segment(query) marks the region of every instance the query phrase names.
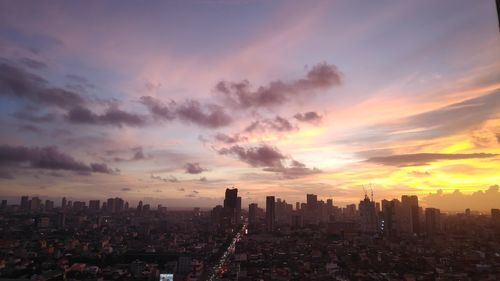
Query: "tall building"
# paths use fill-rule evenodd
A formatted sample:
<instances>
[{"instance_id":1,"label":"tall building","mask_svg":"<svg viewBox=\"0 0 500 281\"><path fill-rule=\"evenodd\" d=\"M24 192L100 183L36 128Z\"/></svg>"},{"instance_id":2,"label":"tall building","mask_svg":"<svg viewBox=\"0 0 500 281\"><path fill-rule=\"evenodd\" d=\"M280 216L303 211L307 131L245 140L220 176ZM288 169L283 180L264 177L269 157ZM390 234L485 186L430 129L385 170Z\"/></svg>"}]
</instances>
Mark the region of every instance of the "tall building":
<instances>
[{"instance_id":1,"label":"tall building","mask_svg":"<svg viewBox=\"0 0 500 281\"><path fill-rule=\"evenodd\" d=\"M266 229L268 232L272 232L275 228L276 215L275 202L275 197L273 196L267 196L266 199Z\"/></svg>"},{"instance_id":2,"label":"tall building","mask_svg":"<svg viewBox=\"0 0 500 281\"><path fill-rule=\"evenodd\" d=\"M67 201L66 197L63 197L61 203L61 209L64 209L62 210L66 209L67 205Z\"/></svg>"},{"instance_id":3,"label":"tall building","mask_svg":"<svg viewBox=\"0 0 500 281\"><path fill-rule=\"evenodd\" d=\"M380 224L381 231L386 235L396 235L398 232L398 218L397 213L400 208L400 201L396 199L390 201L383 199L381 205L382 209L381 213Z\"/></svg>"},{"instance_id":4,"label":"tall building","mask_svg":"<svg viewBox=\"0 0 500 281\"><path fill-rule=\"evenodd\" d=\"M111 213L117 212L116 211L115 199L113 198L108 198L107 201L107 211Z\"/></svg>"},{"instance_id":5,"label":"tall building","mask_svg":"<svg viewBox=\"0 0 500 281\"><path fill-rule=\"evenodd\" d=\"M46 200L45 203L45 210L47 211L51 211L54 207L54 202L51 200Z\"/></svg>"},{"instance_id":6,"label":"tall building","mask_svg":"<svg viewBox=\"0 0 500 281\"><path fill-rule=\"evenodd\" d=\"M254 224L258 221L257 220L258 204L256 203L252 203L250 204L249 205L249 214L248 219L249 217L249 222L250 224Z\"/></svg>"},{"instance_id":7,"label":"tall building","mask_svg":"<svg viewBox=\"0 0 500 281\"><path fill-rule=\"evenodd\" d=\"M41 200L37 197L33 197L30 202L29 207L30 205L30 210L38 211L40 209L41 205Z\"/></svg>"},{"instance_id":8,"label":"tall building","mask_svg":"<svg viewBox=\"0 0 500 281\"><path fill-rule=\"evenodd\" d=\"M237 197L238 190L237 188L233 188L231 189L227 188L225 192L224 207L225 208L231 208L235 209L237 205Z\"/></svg>"},{"instance_id":9,"label":"tall building","mask_svg":"<svg viewBox=\"0 0 500 281\"><path fill-rule=\"evenodd\" d=\"M491 210L491 220L495 223L500 223L500 209L494 209L496 208L492 209Z\"/></svg>"},{"instance_id":10,"label":"tall building","mask_svg":"<svg viewBox=\"0 0 500 281\"><path fill-rule=\"evenodd\" d=\"M362 232L373 233L377 231L377 219L375 202L369 199L367 195L366 194L364 200L360 201L359 207L360 223L361 230Z\"/></svg>"},{"instance_id":11,"label":"tall building","mask_svg":"<svg viewBox=\"0 0 500 281\"><path fill-rule=\"evenodd\" d=\"M99 211L100 209L100 200L90 200L89 203L89 210L94 211Z\"/></svg>"},{"instance_id":12,"label":"tall building","mask_svg":"<svg viewBox=\"0 0 500 281\"><path fill-rule=\"evenodd\" d=\"M307 197L307 204L306 215L307 223L312 224L317 224L319 215L318 212L318 208L317 195L313 194L307 194L306 199Z\"/></svg>"},{"instance_id":13,"label":"tall building","mask_svg":"<svg viewBox=\"0 0 500 281\"><path fill-rule=\"evenodd\" d=\"M23 196L22 195L21 200L20 206L22 210L28 210L30 206L28 205L30 204L29 201L29 197L27 196Z\"/></svg>"},{"instance_id":14,"label":"tall building","mask_svg":"<svg viewBox=\"0 0 500 281\"><path fill-rule=\"evenodd\" d=\"M426 208L425 211L425 219L426 231L428 235L434 235L440 231L440 210L435 208Z\"/></svg>"},{"instance_id":15,"label":"tall building","mask_svg":"<svg viewBox=\"0 0 500 281\"><path fill-rule=\"evenodd\" d=\"M237 218L238 196L238 190L237 188L233 188L231 189L227 188L225 192L225 196L223 210L223 221L222 223L226 225L232 225L238 223ZM240 203L241 204L241 200ZM240 206L241 209L241 205Z\"/></svg>"},{"instance_id":16,"label":"tall building","mask_svg":"<svg viewBox=\"0 0 500 281\"><path fill-rule=\"evenodd\" d=\"M412 234L419 233L419 214L418 197L414 195L412 196L407 195L403 195L401 202L401 218L400 222L401 226L401 230L403 233Z\"/></svg>"}]
</instances>

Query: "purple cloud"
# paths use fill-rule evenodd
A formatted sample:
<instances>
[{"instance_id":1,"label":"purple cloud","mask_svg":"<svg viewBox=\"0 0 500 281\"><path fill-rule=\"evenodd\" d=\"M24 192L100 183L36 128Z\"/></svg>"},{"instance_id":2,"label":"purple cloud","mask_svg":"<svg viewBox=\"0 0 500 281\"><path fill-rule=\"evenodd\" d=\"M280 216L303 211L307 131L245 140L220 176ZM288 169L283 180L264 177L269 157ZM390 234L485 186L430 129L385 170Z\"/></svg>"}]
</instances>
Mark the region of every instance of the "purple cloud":
<instances>
[{"instance_id":1,"label":"purple cloud","mask_svg":"<svg viewBox=\"0 0 500 281\"><path fill-rule=\"evenodd\" d=\"M294 115L294 118L298 120L298 121L311 123L316 124L322 121L322 116L315 112L311 111L311 112L302 113L298 113Z\"/></svg>"},{"instance_id":2,"label":"purple cloud","mask_svg":"<svg viewBox=\"0 0 500 281\"><path fill-rule=\"evenodd\" d=\"M80 161L76 160L72 157L59 151L57 147L35 147L15 146L2 145L0 148L0 165L3 166L26 167L37 169L60 170L68 170L86 174L93 172L111 174L115 173L106 164L92 163L88 165Z\"/></svg>"},{"instance_id":3,"label":"purple cloud","mask_svg":"<svg viewBox=\"0 0 500 281\"><path fill-rule=\"evenodd\" d=\"M266 86L262 86L253 91L249 81L245 80L238 82L228 82L222 81L217 84L215 89L225 104L235 108L243 109L265 107L274 107L295 99L299 96L306 94L312 94L320 90L324 90L341 84L341 75L336 66L331 64L323 63L316 65L307 73L306 77L289 83L286 83L279 80L271 82Z\"/></svg>"},{"instance_id":4,"label":"purple cloud","mask_svg":"<svg viewBox=\"0 0 500 281\"><path fill-rule=\"evenodd\" d=\"M202 168L200 164L198 163L186 163L184 167L185 168L185 172L191 174L199 174L205 171L207 171L206 169Z\"/></svg>"},{"instance_id":5,"label":"purple cloud","mask_svg":"<svg viewBox=\"0 0 500 281\"><path fill-rule=\"evenodd\" d=\"M77 93L60 88L54 87L50 87L45 79L35 74L30 73L20 68L15 67L6 63L0 64L0 95L13 97L31 102L36 104L38 103L67 109L76 105L80 105L84 103L84 99Z\"/></svg>"},{"instance_id":6,"label":"purple cloud","mask_svg":"<svg viewBox=\"0 0 500 281\"><path fill-rule=\"evenodd\" d=\"M68 113L66 117L67 120L72 123L79 124L107 125L112 125L120 127L124 125L137 126L142 126L146 125L146 117L136 114L127 112L119 109L115 107L111 107L106 110L103 115L96 114L89 109L82 106L78 106L71 109Z\"/></svg>"}]
</instances>

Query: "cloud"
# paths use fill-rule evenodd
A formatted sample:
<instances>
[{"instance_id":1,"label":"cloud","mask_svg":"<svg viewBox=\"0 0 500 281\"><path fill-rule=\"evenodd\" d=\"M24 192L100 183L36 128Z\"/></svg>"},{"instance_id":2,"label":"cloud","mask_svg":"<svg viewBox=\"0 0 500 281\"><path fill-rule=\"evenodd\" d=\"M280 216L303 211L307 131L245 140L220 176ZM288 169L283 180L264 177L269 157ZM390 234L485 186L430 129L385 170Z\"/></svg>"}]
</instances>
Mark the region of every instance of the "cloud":
<instances>
[{"instance_id":1,"label":"cloud","mask_svg":"<svg viewBox=\"0 0 500 281\"><path fill-rule=\"evenodd\" d=\"M322 120L322 116L315 112L311 111L311 112L302 113L298 113L294 115L294 118L302 122L306 122L314 124L320 123Z\"/></svg>"},{"instance_id":2,"label":"cloud","mask_svg":"<svg viewBox=\"0 0 500 281\"><path fill-rule=\"evenodd\" d=\"M175 103L173 102L172 101L170 105L166 105L162 102L161 101L150 96L143 96L140 98L140 102L147 107L150 112L153 116L154 118L162 120L172 120L176 118L176 116L174 111L171 107L175 106Z\"/></svg>"},{"instance_id":3,"label":"cloud","mask_svg":"<svg viewBox=\"0 0 500 281\"><path fill-rule=\"evenodd\" d=\"M498 208L498 202L500 202L500 194L498 185L494 185L485 190L479 190L470 194L464 194L458 189L451 193L446 193L439 189L436 193L430 193L421 200L426 203L427 206L439 208L445 211L464 211L465 208L469 208L473 210L488 211L492 208Z\"/></svg>"},{"instance_id":4,"label":"cloud","mask_svg":"<svg viewBox=\"0 0 500 281\"><path fill-rule=\"evenodd\" d=\"M203 109L199 102L192 100L188 100L183 104L178 107L176 111L178 117L182 120L204 127L213 128L217 128L226 126L232 123L232 117L226 113L222 107L215 105L210 105Z\"/></svg>"},{"instance_id":5,"label":"cloud","mask_svg":"<svg viewBox=\"0 0 500 281\"><path fill-rule=\"evenodd\" d=\"M24 121L29 121L35 123L40 123L51 122L55 120L55 114L51 113L48 113L40 115L35 114L32 109L28 108L25 109L17 112L11 115L15 118Z\"/></svg>"},{"instance_id":6,"label":"cloud","mask_svg":"<svg viewBox=\"0 0 500 281\"><path fill-rule=\"evenodd\" d=\"M271 131L282 132L287 132L297 130L298 128L286 119L279 116L277 116L273 119L269 119L259 120L252 122L249 126L245 128L244 132L250 133L258 131L263 132Z\"/></svg>"},{"instance_id":7,"label":"cloud","mask_svg":"<svg viewBox=\"0 0 500 281\"><path fill-rule=\"evenodd\" d=\"M322 172L322 171L316 168L307 168L306 165L298 161L294 160L293 159L289 167L275 167L265 168L262 170L266 171L280 173L282 174L284 178L290 179L297 178L313 174L317 174Z\"/></svg>"},{"instance_id":8,"label":"cloud","mask_svg":"<svg viewBox=\"0 0 500 281\"><path fill-rule=\"evenodd\" d=\"M14 177L10 171L6 169L1 169L0 167L0 179L14 179Z\"/></svg>"},{"instance_id":9,"label":"cloud","mask_svg":"<svg viewBox=\"0 0 500 281\"><path fill-rule=\"evenodd\" d=\"M298 161L291 159L280 152L275 148L270 146L264 145L257 147L246 148L236 145L229 148L223 148L219 150L219 154L224 155L232 154L237 156L239 160L248 164L254 167L264 167L263 171L279 173L285 178L295 178L317 173L321 173L321 170L314 168L307 168L306 165ZM287 165L287 160L290 160L290 164Z\"/></svg>"},{"instance_id":10,"label":"cloud","mask_svg":"<svg viewBox=\"0 0 500 281\"><path fill-rule=\"evenodd\" d=\"M498 108L500 108L500 89L488 94L446 106L419 114L400 119L394 122L378 124L362 129L366 132L370 132L369 137L351 137L345 140L345 142L351 142L356 141L367 142L386 141L392 139L428 139L436 137L448 136L454 133L474 128L485 121L498 116Z\"/></svg>"},{"instance_id":11,"label":"cloud","mask_svg":"<svg viewBox=\"0 0 500 281\"><path fill-rule=\"evenodd\" d=\"M68 170L78 172L82 174L87 174L92 172L112 174L115 172L105 164L93 163L89 165L77 160L72 157L59 151L57 147L36 147L14 146L2 145L0 148L0 166L4 166L25 167L37 169L60 170Z\"/></svg>"},{"instance_id":12,"label":"cloud","mask_svg":"<svg viewBox=\"0 0 500 281\"><path fill-rule=\"evenodd\" d=\"M243 142L248 140L248 138L239 134L236 134L232 136L227 135L222 133L219 133L215 135L214 139L217 141L227 144L232 144L240 142Z\"/></svg>"},{"instance_id":13,"label":"cloud","mask_svg":"<svg viewBox=\"0 0 500 281\"><path fill-rule=\"evenodd\" d=\"M191 174L199 174L207 170L203 168L202 168L200 164L198 163L186 163L184 167L185 167L185 172Z\"/></svg>"},{"instance_id":14,"label":"cloud","mask_svg":"<svg viewBox=\"0 0 500 281\"><path fill-rule=\"evenodd\" d=\"M21 59L20 58L20 62L27 67L32 68L30 69L38 70L46 68L47 66L44 62L34 59L26 57Z\"/></svg>"},{"instance_id":15,"label":"cloud","mask_svg":"<svg viewBox=\"0 0 500 281\"><path fill-rule=\"evenodd\" d=\"M160 176L156 176L152 174L150 175L151 179L159 180L160 181L174 183L179 182L179 180L175 177L171 175L170 174L168 178L164 178Z\"/></svg>"},{"instance_id":16,"label":"cloud","mask_svg":"<svg viewBox=\"0 0 500 281\"><path fill-rule=\"evenodd\" d=\"M140 102L146 106L155 119L170 121L175 119L179 119L185 122L208 128L217 128L226 126L232 123L232 117L226 113L222 106L213 104L203 105L195 100L186 100L185 102L178 104L172 101L167 105L160 101L150 96L142 96Z\"/></svg>"},{"instance_id":17,"label":"cloud","mask_svg":"<svg viewBox=\"0 0 500 281\"><path fill-rule=\"evenodd\" d=\"M115 107L111 107L107 109L104 113L100 115L93 112L87 108L82 106L78 106L71 109L67 114L66 119L70 122L76 124L82 124L105 125L112 125L120 127L124 125L137 126L142 126L146 125L146 117L136 114L127 112L119 109Z\"/></svg>"},{"instance_id":18,"label":"cloud","mask_svg":"<svg viewBox=\"0 0 500 281\"><path fill-rule=\"evenodd\" d=\"M403 166L420 166L427 165L432 162L443 160L458 160L463 159L486 158L492 158L498 156L498 154L482 153L460 154L452 154L430 153L418 153L414 154L407 154L386 156L376 157L369 158L366 162L368 162L385 165L402 167Z\"/></svg>"},{"instance_id":19,"label":"cloud","mask_svg":"<svg viewBox=\"0 0 500 281\"><path fill-rule=\"evenodd\" d=\"M250 82L246 80L239 82L230 82L222 81L217 84L215 88L216 92L222 99L223 103L234 108L238 108L242 109L253 108L266 107L270 108L276 106L281 105L302 95L308 94L312 94L320 90L325 90L334 86L341 84L341 75L334 64L321 63L316 65L307 73L306 77L289 83L286 83L279 80L271 82L266 86L262 86L253 91Z\"/></svg>"},{"instance_id":20,"label":"cloud","mask_svg":"<svg viewBox=\"0 0 500 281\"><path fill-rule=\"evenodd\" d=\"M35 126L31 125L22 125L18 126L18 128L19 131L30 132L36 134L43 134L43 130Z\"/></svg>"},{"instance_id":21,"label":"cloud","mask_svg":"<svg viewBox=\"0 0 500 281\"><path fill-rule=\"evenodd\" d=\"M254 167L282 167L282 161L286 159L287 157L279 152L276 148L270 146L264 145L257 147L244 148L244 147L237 145L227 148L223 148L219 150L219 154L224 155L235 155L242 161Z\"/></svg>"},{"instance_id":22,"label":"cloud","mask_svg":"<svg viewBox=\"0 0 500 281\"><path fill-rule=\"evenodd\" d=\"M128 192L132 190L131 188L126 187L119 189L124 192Z\"/></svg>"},{"instance_id":23,"label":"cloud","mask_svg":"<svg viewBox=\"0 0 500 281\"><path fill-rule=\"evenodd\" d=\"M408 173L410 175L416 177L426 177L431 175L431 173L427 171L412 171Z\"/></svg>"},{"instance_id":24,"label":"cloud","mask_svg":"<svg viewBox=\"0 0 500 281\"><path fill-rule=\"evenodd\" d=\"M144 153L142 147L137 147L132 149L132 151L135 152L134 156L132 158L132 160L142 160L147 158Z\"/></svg>"},{"instance_id":25,"label":"cloud","mask_svg":"<svg viewBox=\"0 0 500 281\"><path fill-rule=\"evenodd\" d=\"M207 178L206 177L202 177L198 180L201 182L207 182Z\"/></svg>"},{"instance_id":26,"label":"cloud","mask_svg":"<svg viewBox=\"0 0 500 281\"><path fill-rule=\"evenodd\" d=\"M43 104L66 109L76 105L80 105L84 103L84 99L77 93L60 88L54 87L50 87L45 79L35 74L30 73L22 69L4 63L0 65L0 95L13 97L29 101L36 104Z\"/></svg>"}]
</instances>

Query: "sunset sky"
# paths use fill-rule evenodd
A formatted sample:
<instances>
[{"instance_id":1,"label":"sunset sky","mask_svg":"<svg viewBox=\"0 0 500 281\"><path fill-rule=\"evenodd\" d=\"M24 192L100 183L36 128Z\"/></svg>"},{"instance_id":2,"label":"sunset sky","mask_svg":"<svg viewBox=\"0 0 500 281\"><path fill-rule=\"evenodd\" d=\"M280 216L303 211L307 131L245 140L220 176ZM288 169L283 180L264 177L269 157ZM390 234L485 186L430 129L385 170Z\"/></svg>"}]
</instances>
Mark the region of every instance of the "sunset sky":
<instances>
[{"instance_id":1,"label":"sunset sky","mask_svg":"<svg viewBox=\"0 0 500 281\"><path fill-rule=\"evenodd\" d=\"M266 195L274 195L290 202L305 201L306 193L316 193L320 199L333 198L336 205L358 202L363 196L363 185L372 187L376 201L414 193L426 204L453 211L469 207L480 211L500 205L500 36L494 1L260 1L200 0L196 1L0 1L0 197L19 199L20 195L98 199L120 196L134 204L139 200L176 207L193 206L210 207L221 203L225 188L236 186L245 206L254 201L262 206Z\"/></svg>"}]
</instances>

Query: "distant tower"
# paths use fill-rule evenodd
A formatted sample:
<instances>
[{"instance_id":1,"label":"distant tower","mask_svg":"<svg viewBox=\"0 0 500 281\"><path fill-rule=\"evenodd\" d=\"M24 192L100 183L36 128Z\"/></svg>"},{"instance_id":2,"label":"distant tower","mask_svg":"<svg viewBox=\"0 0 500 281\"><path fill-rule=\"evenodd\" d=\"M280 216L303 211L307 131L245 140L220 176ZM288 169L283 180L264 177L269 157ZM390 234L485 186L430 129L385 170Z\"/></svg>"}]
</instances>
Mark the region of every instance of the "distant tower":
<instances>
[{"instance_id":1,"label":"distant tower","mask_svg":"<svg viewBox=\"0 0 500 281\"><path fill-rule=\"evenodd\" d=\"M274 230L275 226L276 215L275 204L275 197L273 196L267 196L266 199L266 229L268 232L272 232Z\"/></svg>"},{"instance_id":2,"label":"distant tower","mask_svg":"<svg viewBox=\"0 0 500 281\"><path fill-rule=\"evenodd\" d=\"M250 225L251 224L253 224L257 222L257 221L258 203L251 203L249 206L249 214L248 216Z\"/></svg>"},{"instance_id":3,"label":"distant tower","mask_svg":"<svg viewBox=\"0 0 500 281\"><path fill-rule=\"evenodd\" d=\"M377 231L377 224L376 207L374 202L368 197L366 193L365 194L364 200L360 201L359 208L360 221L361 227L361 231L369 233L373 233Z\"/></svg>"}]
</instances>

